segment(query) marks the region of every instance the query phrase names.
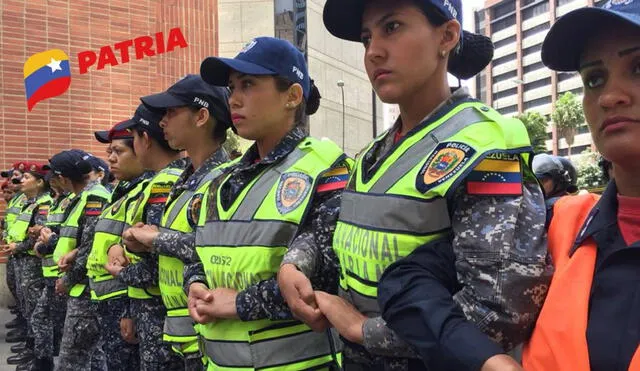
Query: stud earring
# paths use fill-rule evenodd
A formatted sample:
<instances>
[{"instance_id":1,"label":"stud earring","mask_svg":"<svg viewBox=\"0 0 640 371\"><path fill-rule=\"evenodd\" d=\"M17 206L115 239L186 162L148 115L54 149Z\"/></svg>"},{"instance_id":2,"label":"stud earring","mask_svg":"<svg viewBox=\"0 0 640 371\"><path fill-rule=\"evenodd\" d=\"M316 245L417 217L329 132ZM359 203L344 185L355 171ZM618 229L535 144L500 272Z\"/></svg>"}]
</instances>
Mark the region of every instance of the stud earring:
<instances>
[{"instance_id":1,"label":"stud earring","mask_svg":"<svg viewBox=\"0 0 640 371\"><path fill-rule=\"evenodd\" d=\"M446 50L441 50L440 53L440 55L443 59L446 55Z\"/></svg>"}]
</instances>

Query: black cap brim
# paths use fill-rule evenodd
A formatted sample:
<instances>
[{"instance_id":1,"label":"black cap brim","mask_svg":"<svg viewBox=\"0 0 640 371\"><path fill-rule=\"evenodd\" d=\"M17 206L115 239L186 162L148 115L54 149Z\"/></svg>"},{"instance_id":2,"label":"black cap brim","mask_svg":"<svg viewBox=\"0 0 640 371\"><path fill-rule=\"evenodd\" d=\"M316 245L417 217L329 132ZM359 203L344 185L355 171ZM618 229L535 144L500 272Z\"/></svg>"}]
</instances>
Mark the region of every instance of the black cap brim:
<instances>
[{"instance_id":1,"label":"black cap brim","mask_svg":"<svg viewBox=\"0 0 640 371\"><path fill-rule=\"evenodd\" d=\"M211 85L220 86L227 86L229 81L229 76L232 71L236 71L244 74L260 76L263 75L276 75L275 72L256 64L236 59L212 57L208 57L201 63L200 74L203 80Z\"/></svg>"},{"instance_id":2,"label":"black cap brim","mask_svg":"<svg viewBox=\"0 0 640 371\"><path fill-rule=\"evenodd\" d=\"M159 93L139 98L144 104L152 108L159 109L166 109L168 108L185 106L190 104L190 102L187 102L172 94L167 92Z\"/></svg>"},{"instance_id":3,"label":"black cap brim","mask_svg":"<svg viewBox=\"0 0 640 371\"><path fill-rule=\"evenodd\" d=\"M460 79L468 79L476 75L486 68L493 58L494 46L490 38L481 35L463 31L462 38L462 47L457 54L451 56L449 60L448 72ZM324 25L331 34L340 39L357 42L361 42L361 20L365 8L366 0L327 0L324 7L323 14Z\"/></svg>"},{"instance_id":4,"label":"black cap brim","mask_svg":"<svg viewBox=\"0 0 640 371\"><path fill-rule=\"evenodd\" d=\"M109 136L109 131L103 130L101 131L96 131L95 130L94 135L97 141L101 143L106 144L110 143Z\"/></svg>"},{"instance_id":5,"label":"black cap brim","mask_svg":"<svg viewBox=\"0 0 640 371\"><path fill-rule=\"evenodd\" d=\"M11 177L13 171L2 171L1 173L0 171L0 176L4 178L8 178Z\"/></svg>"},{"instance_id":6,"label":"black cap brim","mask_svg":"<svg viewBox=\"0 0 640 371\"><path fill-rule=\"evenodd\" d=\"M580 59L589 40L604 30L610 28L612 24L622 24L626 23L637 27L640 26L640 15L618 12L601 8L585 7L573 11L558 19L551 28L544 40L541 53L542 61L548 68L558 71L578 71L580 64Z\"/></svg>"}]
</instances>

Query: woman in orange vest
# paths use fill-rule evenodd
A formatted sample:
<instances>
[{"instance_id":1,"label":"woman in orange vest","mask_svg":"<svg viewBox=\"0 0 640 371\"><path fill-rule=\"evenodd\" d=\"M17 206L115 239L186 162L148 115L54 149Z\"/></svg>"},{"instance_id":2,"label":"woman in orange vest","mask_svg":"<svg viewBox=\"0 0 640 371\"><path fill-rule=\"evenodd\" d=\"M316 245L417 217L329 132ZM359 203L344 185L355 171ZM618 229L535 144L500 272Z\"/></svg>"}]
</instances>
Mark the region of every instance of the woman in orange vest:
<instances>
[{"instance_id":1,"label":"woman in orange vest","mask_svg":"<svg viewBox=\"0 0 640 371\"><path fill-rule=\"evenodd\" d=\"M527 371L581 370L640 370L640 217L640 95L640 0L610 0L600 8L582 8L565 15L551 29L542 47L542 60L550 68L557 71L579 71L584 85L584 112L595 144L602 155L613 163L615 176L601 197L592 194L565 197L556 202L549 232L549 247L556 269L547 297L531 338L525 349L523 363Z\"/></svg>"}]
</instances>

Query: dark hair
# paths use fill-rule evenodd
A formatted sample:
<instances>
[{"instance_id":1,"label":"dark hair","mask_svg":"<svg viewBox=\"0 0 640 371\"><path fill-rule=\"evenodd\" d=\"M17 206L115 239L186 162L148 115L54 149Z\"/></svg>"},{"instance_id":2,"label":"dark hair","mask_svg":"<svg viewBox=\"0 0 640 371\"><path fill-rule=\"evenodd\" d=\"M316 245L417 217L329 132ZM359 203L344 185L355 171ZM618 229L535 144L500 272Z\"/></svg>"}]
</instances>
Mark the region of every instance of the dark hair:
<instances>
[{"instance_id":1,"label":"dark hair","mask_svg":"<svg viewBox=\"0 0 640 371\"><path fill-rule=\"evenodd\" d=\"M413 0L415 6L419 8L425 16L431 25L435 27L439 27L450 20L436 7L426 2L418 0ZM460 32L461 32L460 39L458 42L451 55L457 54L461 45L462 35L462 24Z\"/></svg>"},{"instance_id":2,"label":"dark hair","mask_svg":"<svg viewBox=\"0 0 640 371\"><path fill-rule=\"evenodd\" d=\"M38 180L42 180L43 182L44 188L44 192L49 191L50 187L49 183L46 179L44 175L34 172L30 171L26 171L28 172Z\"/></svg>"},{"instance_id":3,"label":"dark hair","mask_svg":"<svg viewBox=\"0 0 640 371\"><path fill-rule=\"evenodd\" d=\"M62 175L71 180L72 183L77 184L85 182L89 179L89 173L94 169L89 162L85 160L77 161L75 165L79 171L76 173L68 175Z\"/></svg>"},{"instance_id":4,"label":"dark hair","mask_svg":"<svg viewBox=\"0 0 640 371\"><path fill-rule=\"evenodd\" d=\"M225 142L227 138L227 127L224 125L220 125L216 119L211 114L209 111L209 120L213 124L214 128L213 134L213 138L221 144ZM199 106L189 105L191 106L187 106L191 111L193 113L197 113L203 107Z\"/></svg>"},{"instance_id":5,"label":"dark hair","mask_svg":"<svg viewBox=\"0 0 640 371\"><path fill-rule=\"evenodd\" d=\"M298 107L295 113L295 121L296 125L300 125L304 123L305 115L312 115L318 110L320 103L321 95L313 80L311 80L310 92L308 100L303 98L302 103ZM276 88L279 92L286 92L294 83L286 78L279 76L274 76Z\"/></svg>"}]
</instances>

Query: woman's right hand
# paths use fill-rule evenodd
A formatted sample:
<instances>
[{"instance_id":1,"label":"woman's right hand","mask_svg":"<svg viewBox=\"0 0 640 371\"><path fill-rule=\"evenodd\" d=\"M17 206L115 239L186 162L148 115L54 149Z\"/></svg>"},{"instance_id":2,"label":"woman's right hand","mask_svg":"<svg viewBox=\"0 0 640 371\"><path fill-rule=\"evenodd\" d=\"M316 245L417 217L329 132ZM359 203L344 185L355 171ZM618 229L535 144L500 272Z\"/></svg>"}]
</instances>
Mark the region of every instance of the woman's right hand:
<instances>
[{"instance_id":1,"label":"woman's right hand","mask_svg":"<svg viewBox=\"0 0 640 371\"><path fill-rule=\"evenodd\" d=\"M122 318L120 321L120 329L122 338L129 344L137 344L140 340L136 337L135 330L135 324L132 318Z\"/></svg>"},{"instance_id":2,"label":"woman's right hand","mask_svg":"<svg viewBox=\"0 0 640 371\"><path fill-rule=\"evenodd\" d=\"M205 284L198 282L194 282L189 286L188 301L188 306L189 314L195 322L202 324L213 322L215 318L207 314L206 306L213 306L214 302L214 298L212 293Z\"/></svg>"}]
</instances>

